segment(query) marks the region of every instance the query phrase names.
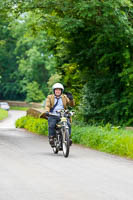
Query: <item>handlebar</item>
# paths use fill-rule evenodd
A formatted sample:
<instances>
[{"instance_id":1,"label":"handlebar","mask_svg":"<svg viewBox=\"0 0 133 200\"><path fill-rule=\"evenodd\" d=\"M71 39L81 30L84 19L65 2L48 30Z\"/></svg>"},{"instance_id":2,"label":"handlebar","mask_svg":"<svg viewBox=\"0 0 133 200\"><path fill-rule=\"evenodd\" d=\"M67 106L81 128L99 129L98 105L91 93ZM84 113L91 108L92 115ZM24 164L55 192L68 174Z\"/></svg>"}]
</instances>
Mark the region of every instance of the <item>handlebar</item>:
<instances>
[{"instance_id":1,"label":"handlebar","mask_svg":"<svg viewBox=\"0 0 133 200\"><path fill-rule=\"evenodd\" d=\"M59 113L57 114L49 112L48 115L49 116L61 117L58 115L61 114L61 111L64 111L64 114L67 114L69 117L74 115L76 113L72 111L69 112L68 110L60 110L55 112Z\"/></svg>"},{"instance_id":2,"label":"handlebar","mask_svg":"<svg viewBox=\"0 0 133 200\"><path fill-rule=\"evenodd\" d=\"M54 116L59 117L59 115L51 113L50 111L48 115L49 116Z\"/></svg>"}]
</instances>

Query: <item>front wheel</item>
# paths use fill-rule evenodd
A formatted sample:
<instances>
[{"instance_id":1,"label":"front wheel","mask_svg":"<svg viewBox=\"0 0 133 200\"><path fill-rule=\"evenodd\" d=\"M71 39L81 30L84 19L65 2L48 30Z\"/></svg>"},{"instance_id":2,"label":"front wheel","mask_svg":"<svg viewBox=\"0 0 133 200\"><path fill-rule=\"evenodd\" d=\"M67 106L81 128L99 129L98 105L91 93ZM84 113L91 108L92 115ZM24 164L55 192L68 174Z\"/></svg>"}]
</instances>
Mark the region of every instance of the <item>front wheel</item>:
<instances>
[{"instance_id":1,"label":"front wheel","mask_svg":"<svg viewBox=\"0 0 133 200\"><path fill-rule=\"evenodd\" d=\"M63 135L62 140L63 138L62 142L63 152L64 157L68 157L69 156L70 142L69 136L69 132L68 128L64 128L62 131L62 137Z\"/></svg>"}]
</instances>

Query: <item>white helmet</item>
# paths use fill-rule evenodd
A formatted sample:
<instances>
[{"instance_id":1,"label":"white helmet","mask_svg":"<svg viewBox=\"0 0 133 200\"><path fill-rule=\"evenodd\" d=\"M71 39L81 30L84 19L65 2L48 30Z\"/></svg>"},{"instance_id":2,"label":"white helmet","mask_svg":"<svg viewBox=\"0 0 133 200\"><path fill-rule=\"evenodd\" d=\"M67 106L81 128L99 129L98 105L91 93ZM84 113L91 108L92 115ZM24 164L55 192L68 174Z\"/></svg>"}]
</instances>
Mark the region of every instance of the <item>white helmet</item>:
<instances>
[{"instance_id":1,"label":"white helmet","mask_svg":"<svg viewBox=\"0 0 133 200\"><path fill-rule=\"evenodd\" d=\"M63 92L64 88L63 85L60 83L55 83L52 88L54 92L55 89L61 89Z\"/></svg>"}]
</instances>

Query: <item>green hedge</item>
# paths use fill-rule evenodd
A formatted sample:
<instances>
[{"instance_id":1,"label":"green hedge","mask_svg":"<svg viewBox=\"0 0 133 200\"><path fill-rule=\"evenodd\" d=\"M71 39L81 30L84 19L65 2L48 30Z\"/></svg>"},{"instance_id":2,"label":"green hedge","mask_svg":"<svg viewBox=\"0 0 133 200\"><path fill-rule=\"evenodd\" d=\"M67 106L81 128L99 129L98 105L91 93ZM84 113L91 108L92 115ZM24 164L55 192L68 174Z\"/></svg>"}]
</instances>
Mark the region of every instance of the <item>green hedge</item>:
<instances>
[{"instance_id":1,"label":"green hedge","mask_svg":"<svg viewBox=\"0 0 133 200\"><path fill-rule=\"evenodd\" d=\"M74 128L73 126L72 138L74 143L81 144L85 146L93 148L100 151L118 155L127 157L132 158L133 158L133 131L126 130L124 129L120 129L116 127L112 128L102 127L92 127L94 126L88 127L81 127L75 126Z\"/></svg>"},{"instance_id":2,"label":"green hedge","mask_svg":"<svg viewBox=\"0 0 133 200\"><path fill-rule=\"evenodd\" d=\"M94 149L109 153L127 157L132 158L133 158L133 131L126 130L118 127L113 127L109 124L108 123L105 127L85 126L81 126L73 125L72 128L72 139L74 143L81 144L87 147L90 147ZM47 120L43 119L36 119L32 117L27 116L21 118L16 121L16 127L23 128L24 128L32 132L38 133L44 135L48 135L48 125Z\"/></svg>"},{"instance_id":3,"label":"green hedge","mask_svg":"<svg viewBox=\"0 0 133 200\"><path fill-rule=\"evenodd\" d=\"M0 120L2 120L8 117L8 112L0 108Z\"/></svg>"},{"instance_id":4,"label":"green hedge","mask_svg":"<svg viewBox=\"0 0 133 200\"><path fill-rule=\"evenodd\" d=\"M32 132L44 135L48 135L48 124L47 120L43 119L37 119L30 116L26 116L19 118L16 122L16 127L19 128L24 128Z\"/></svg>"}]
</instances>

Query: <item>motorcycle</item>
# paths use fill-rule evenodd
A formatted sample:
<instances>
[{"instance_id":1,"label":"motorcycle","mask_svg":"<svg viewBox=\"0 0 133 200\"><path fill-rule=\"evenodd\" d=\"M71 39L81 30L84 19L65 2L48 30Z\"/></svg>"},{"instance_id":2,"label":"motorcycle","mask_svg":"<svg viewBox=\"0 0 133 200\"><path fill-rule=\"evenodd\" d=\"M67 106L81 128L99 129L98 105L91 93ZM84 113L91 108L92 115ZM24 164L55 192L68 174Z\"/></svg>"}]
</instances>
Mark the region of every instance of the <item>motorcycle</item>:
<instances>
[{"instance_id":1,"label":"motorcycle","mask_svg":"<svg viewBox=\"0 0 133 200\"><path fill-rule=\"evenodd\" d=\"M69 127L67 123L70 118L74 115L74 112L67 110L62 109L62 110L57 111L56 110L57 114L49 113L49 116L53 116L58 118L59 120L59 121L56 125L55 131L54 144L52 148L53 148L53 152L56 154L58 154L59 151L63 151L63 153L64 157L68 157L69 156L70 146L70 142Z\"/></svg>"}]
</instances>

